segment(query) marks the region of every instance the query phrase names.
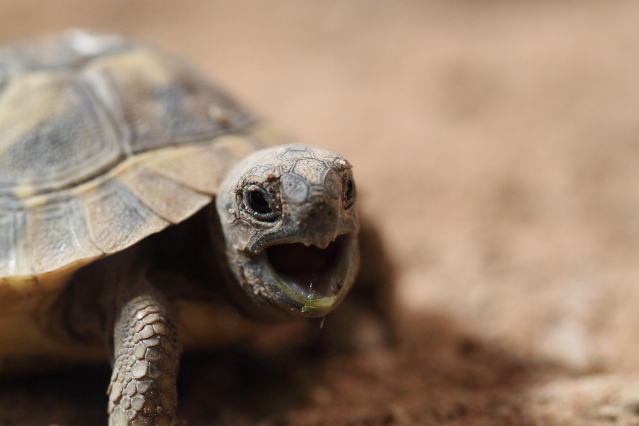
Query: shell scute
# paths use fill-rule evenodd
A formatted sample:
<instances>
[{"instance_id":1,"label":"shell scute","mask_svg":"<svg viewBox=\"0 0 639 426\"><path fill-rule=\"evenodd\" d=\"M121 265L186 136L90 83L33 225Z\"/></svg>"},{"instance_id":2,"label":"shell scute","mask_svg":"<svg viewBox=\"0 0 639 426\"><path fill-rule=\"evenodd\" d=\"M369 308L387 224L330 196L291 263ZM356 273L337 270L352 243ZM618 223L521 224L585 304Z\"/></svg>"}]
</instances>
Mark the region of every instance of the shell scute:
<instances>
[{"instance_id":1,"label":"shell scute","mask_svg":"<svg viewBox=\"0 0 639 426\"><path fill-rule=\"evenodd\" d=\"M33 269L31 263L31 258L28 251L28 244L26 236L26 214L24 210L13 210L0 211L0 277L27 277L33 275Z\"/></svg>"},{"instance_id":2,"label":"shell scute","mask_svg":"<svg viewBox=\"0 0 639 426\"><path fill-rule=\"evenodd\" d=\"M102 256L103 252L96 247L89 235L78 202L75 198L70 198L58 202L27 209L27 234L35 273L40 274L59 269L81 260L88 260Z\"/></svg>"},{"instance_id":3,"label":"shell scute","mask_svg":"<svg viewBox=\"0 0 639 426\"><path fill-rule=\"evenodd\" d=\"M174 144L194 141L209 140L219 135L238 131L253 119L219 90L204 80L183 63L167 57L149 49L137 49L122 54L96 59L85 69L85 76L95 87L96 92L103 94L104 101L115 114L122 127L128 130L128 138L133 154Z\"/></svg>"},{"instance_id":4,"label":"shell scute","mask_svg":"<svg viewBox=\"0 0 639 426\"><path fill-rule=\"evenodd\" d=\"M198 192L212 195L216 193L221 182L229 169L240 159L256 149L255 143L249 138L239 135L228 135L219 137L208 143L179 146L173 148L162 155L158 155L144 164L154 172L167 178L180 183Z\"/></svg>"},{"instance_id":5,"label":"shell scute","mask_svg":"<svg viewBox=\"0 0 639 426\"><path fill-rule=\"evenodd\" d=\"M38 72L12 77L0 94L0 192L13 193L16 186L30 186L35 194L61 188L86 179L103 171L122 157L122 151L111 124L97 106L92 96L81 83L64 74Z\"/></svg>"},{"instance_id":6,"label":"shell scute","mask_svg":"<svg viewBox=\"0 0 639 426\"><path fill-rule=\"evenodd\" d=\"M119 178L144 204L150 208L160 217L172 223L178 223L193 214L205 205L211 203L211 197L196 192L172 180L152 172L142 166L136 166Z\"/></svg>"},{"instance_id":7,"label":"shell scute","mask_svg":"<svg viewBox=\"0 0 639 426\"><path fill-rule=\"evenodd\" d=\"M79 196L80 203L86 220L89 233L100 250L108 254L116 252L125 248L145 237L166 227L170 224L156 215L148 208L123 184L115 180L108 180L93 190Z\"/></svg>"}]
</instances>

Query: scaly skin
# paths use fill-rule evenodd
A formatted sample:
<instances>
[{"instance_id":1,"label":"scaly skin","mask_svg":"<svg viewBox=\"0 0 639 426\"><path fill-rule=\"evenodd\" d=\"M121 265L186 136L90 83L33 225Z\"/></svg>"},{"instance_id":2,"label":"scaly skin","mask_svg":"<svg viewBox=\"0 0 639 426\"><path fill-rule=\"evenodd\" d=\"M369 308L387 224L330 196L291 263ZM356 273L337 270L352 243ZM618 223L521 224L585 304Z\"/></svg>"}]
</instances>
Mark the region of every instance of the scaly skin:
<instances>
[{"instance_id":1,"label":"scaly skin","mask_svg":"<svg viewBox=\"0 0 639 426\"><path fill-rule=\"evenodd\" d=\"M108 390L109 398L109 426L170 426L175 424L177 402L176 379L178 370L179 352L176 328L164 303L153 291L148 291L125 302L116 321L114 331L114 364L111 382Z\"/></svg>"}]
</instances>

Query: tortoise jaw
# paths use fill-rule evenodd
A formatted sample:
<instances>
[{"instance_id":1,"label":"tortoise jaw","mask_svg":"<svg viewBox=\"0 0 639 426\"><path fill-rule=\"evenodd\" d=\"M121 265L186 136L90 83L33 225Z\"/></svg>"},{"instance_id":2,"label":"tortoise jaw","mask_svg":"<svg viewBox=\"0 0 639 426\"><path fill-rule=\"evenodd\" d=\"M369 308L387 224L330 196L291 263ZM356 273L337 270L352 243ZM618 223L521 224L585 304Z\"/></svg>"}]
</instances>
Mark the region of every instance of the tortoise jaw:
<instances>
[{"instance_id":1,"label":"tortoise jaw","mask_svg":"<svg viewBox=\"0 0 639 426\"><path fill-rule=\"evenodd\" d=\"M337 289L333 278L337 273L338 256L343 255L342 251L347 244L348 235L341 235L324 248L313 245L306 245L302 243L296 243L272 245L265 250L267 260L278 275L289 284L291 288L303 298L318 298L331 296Z\"/></svg>"},{"instance_id":2,"label":"tortoise jaw","mask_svg":"<svg viewBox=\"0 0 639 426\"><path fill-rule=\"evenodd\" d=\"M274 287L278 289L274 302L283 309L296 311L304 316L316 317L325 315L339 303L350 287L357 271L359 254L356 238L350 234L344 234L337 237L323 249L315 245L307 245L301 242L271 245L260 253L259 262L264 266L262 278L267 287Z\"/></svg>"}]
</instances>

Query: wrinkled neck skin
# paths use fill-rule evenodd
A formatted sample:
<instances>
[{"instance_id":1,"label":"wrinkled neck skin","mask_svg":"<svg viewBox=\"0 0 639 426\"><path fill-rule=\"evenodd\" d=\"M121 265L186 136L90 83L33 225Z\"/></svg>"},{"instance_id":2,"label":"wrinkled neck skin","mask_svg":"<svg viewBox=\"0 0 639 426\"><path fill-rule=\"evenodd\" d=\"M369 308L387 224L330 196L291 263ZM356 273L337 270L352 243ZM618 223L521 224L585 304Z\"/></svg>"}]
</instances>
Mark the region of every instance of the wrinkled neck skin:
<instances>
[{"instance_id":1,"label":"wrinkled neck skin","mask_svg":"<svg viewBox=\"0 0 639 426\"><path fill-rule=\"evenodd\" d=\"M221 228L224 237L227 261L243 292L250 301L249 308L258 311L252 316L280 319L295 317L323 317L339 304L353 284L359 268L359 248L357 238L359 227L356 205L356 195L350 164L337 154L303 145L286 145L256 152L243 160L233 168L223 183L216 200L216 209L220 224L210 223L210 229Z\"/></svg>"}]
</instances>

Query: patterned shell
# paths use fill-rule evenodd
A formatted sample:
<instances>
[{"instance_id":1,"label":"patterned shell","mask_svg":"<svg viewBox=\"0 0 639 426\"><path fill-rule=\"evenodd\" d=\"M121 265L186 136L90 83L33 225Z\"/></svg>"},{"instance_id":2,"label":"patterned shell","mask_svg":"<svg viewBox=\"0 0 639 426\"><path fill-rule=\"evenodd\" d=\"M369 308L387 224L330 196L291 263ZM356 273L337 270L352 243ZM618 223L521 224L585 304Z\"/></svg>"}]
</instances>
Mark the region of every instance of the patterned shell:
<instances>
[{"instance_id":1,"label":"patterned shell","mask_svg":"<svg viewBox=\"0 0 639 426\"><path fill-rule=\"evenodd\" d=\"M39 290L96 258L122 250L149 235L185 219L210 202L227 170L239 159L268 143L265 128L225 95L181 61L154 48L115 36L96 36L79 30L61 35L17 43L0 48L0 295L12 292L24 293L29 286Z\"/></svg>"}]
</instances>

